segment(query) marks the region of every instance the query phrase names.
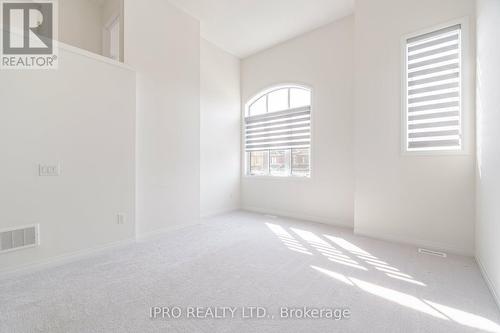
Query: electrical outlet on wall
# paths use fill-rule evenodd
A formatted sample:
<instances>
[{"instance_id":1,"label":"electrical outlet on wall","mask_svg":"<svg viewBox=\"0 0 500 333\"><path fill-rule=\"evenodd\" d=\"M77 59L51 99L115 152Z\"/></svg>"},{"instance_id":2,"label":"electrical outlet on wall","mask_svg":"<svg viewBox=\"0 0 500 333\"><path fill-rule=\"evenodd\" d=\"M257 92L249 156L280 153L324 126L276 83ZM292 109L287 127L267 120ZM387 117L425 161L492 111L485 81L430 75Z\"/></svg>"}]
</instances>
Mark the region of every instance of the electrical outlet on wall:
<instances>
[{"instance_id":1,"label":"electrical outlet on wall","mask_svg":"<svg viewBox=\"0 0 500 333\"><path fill-rule=\"evenodd\" d=\"M122 225L125 224L125 215L120 213L116 215L118 216L117 217L116 222L118 225Z\"/></svg>"},{"instance_id":2,"label":"electrical outlet on wall","mask_svg":"<svg viewBox=\"0 0 500 333\"><path fill-rule=\"evenodd\" d=\"M60 174L60 165L58 164L39 164L39 176L59 176Z\"/></svg>"}]
</instances>

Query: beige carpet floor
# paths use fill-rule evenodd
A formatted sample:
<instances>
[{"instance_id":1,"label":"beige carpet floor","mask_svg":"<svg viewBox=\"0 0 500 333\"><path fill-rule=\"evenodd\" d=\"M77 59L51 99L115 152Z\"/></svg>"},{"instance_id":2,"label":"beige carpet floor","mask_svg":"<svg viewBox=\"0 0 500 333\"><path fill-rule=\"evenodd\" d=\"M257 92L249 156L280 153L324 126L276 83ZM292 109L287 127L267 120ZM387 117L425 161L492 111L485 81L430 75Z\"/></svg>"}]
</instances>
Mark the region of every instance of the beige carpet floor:
<instances>
[{"instance_id":1,"label":"beige carpet floor","mask_svg":"<svg viewBox=\"0 0 500 333\"><path fill-rule=\"evenodd\" d=\"M24 274L0 277L0 332L292 332L500 332L500 314L474 260L458 256L443 258L419 254L417 248L354 236L350 230L312 223L243 212L237 212L205 220L199 225L187 227L149 240L114 249L67 264ZM338 318L301 318L301 309L322 311L323 317L333 312ZM266 313L264 318L248 318L252 307L258 307ZM161 307L163 317L151 318L151 307ZM282 318L280 313L294 310L296 318ZM180 310L179 318L168 318L167 311ZM235 310L232 317L227 310L224 318L221 312L223 308ZM188 312L196 309L197 313L188 318Z\"/></svg>"}]
</instances>

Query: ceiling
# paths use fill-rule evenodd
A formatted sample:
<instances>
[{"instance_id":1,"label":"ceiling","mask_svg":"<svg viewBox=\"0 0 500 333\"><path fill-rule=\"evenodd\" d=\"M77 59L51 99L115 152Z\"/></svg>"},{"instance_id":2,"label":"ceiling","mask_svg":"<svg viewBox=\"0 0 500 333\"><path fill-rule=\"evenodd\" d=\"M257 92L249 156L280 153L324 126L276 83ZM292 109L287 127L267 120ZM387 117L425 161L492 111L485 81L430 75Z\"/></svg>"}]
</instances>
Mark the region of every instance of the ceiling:
<instances>
[{"instance_id":1,"label":"ceiling","mask_svg":"<svg viewBox=\"0 0 500 333\"><path fill-rule=\"evenodd\" d=\"M202 37L237 57L243 58L262 50L348 15L354 11L354 0L169 0L174 4L201 22L201 33Z\"/></svg>"}]
</instances>

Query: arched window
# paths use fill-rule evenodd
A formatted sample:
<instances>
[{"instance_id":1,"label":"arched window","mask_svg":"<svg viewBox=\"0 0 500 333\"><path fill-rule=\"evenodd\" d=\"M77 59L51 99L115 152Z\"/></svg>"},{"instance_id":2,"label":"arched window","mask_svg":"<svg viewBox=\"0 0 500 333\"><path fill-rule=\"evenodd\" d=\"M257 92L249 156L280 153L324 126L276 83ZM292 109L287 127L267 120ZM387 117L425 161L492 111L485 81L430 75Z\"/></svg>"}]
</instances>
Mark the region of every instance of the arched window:
<instances>
[{"instance_id":1,"label":"arched window","mask_svg":"<svg viewBox=\"0 0 500 333\"><path fill-rule=\"evenodd\" d=\"M311 119L311 90L307 87L296 85L287 85L272 88L262 92L248 102L245 111L245 144L246 174L250 176L276 176L285 177L289 176L310 177Z\"/></svg>"}]
</instances>

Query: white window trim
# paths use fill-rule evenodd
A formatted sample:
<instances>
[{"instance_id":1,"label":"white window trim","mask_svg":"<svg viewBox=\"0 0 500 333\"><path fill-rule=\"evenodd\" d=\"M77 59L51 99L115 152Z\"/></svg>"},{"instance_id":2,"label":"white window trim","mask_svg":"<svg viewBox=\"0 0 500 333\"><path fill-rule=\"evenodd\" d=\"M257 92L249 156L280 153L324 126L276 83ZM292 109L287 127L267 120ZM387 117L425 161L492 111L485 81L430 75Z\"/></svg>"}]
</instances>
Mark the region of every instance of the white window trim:
<instances>
[{"instance_id":1,"label":"white window trim","mask_svg":"<svg viewBox=\"0 0 500 333\"><path fill-rule=\"evenodd\" d=\"M314 87L308 84L297 82L291 83L280 83L274 84L265 89L260 90L253 94L251 96L243 106L241 111L242 121L240 121L241 131L241 144L240 151L242 152L241 161L241 177L245 180L261 180L277 182L300 181L312 181L314 176L314 171L313 167L314 163L315 150L314 146L315 138L314 105ZM308 177L294 176L293 175L287 176L263 175L251 175L246 173L248 163L245 148L245 118L251 105L261 97L274 91L286 87L291 88L295 87L309 90L311 95L310 116L310 127L311 131L310 140L310 160L309 162L310 172Z\"/></svg>"},{"instance_id":2,"label":"white window trim","mask_svg":"<svg viewBox=\"0 0 500 333\"><path fill-rule=\"evenodd\" d=\"M472 69L471 62L471 41L469 23L469 17L462 18L453 20L402 36L401 41L401 137L400 139L402 156L427 156L460 155L469 155L471 150L471 145L472 139L471 135L472 121L471 90ZM407 59L406 48L408 39L458 24L461 25L461 118L461 129L462 133L461 144L461 149L457 150L435 150L413 151L407 150L407 67Z\"/></svg>"}]
</instances>

